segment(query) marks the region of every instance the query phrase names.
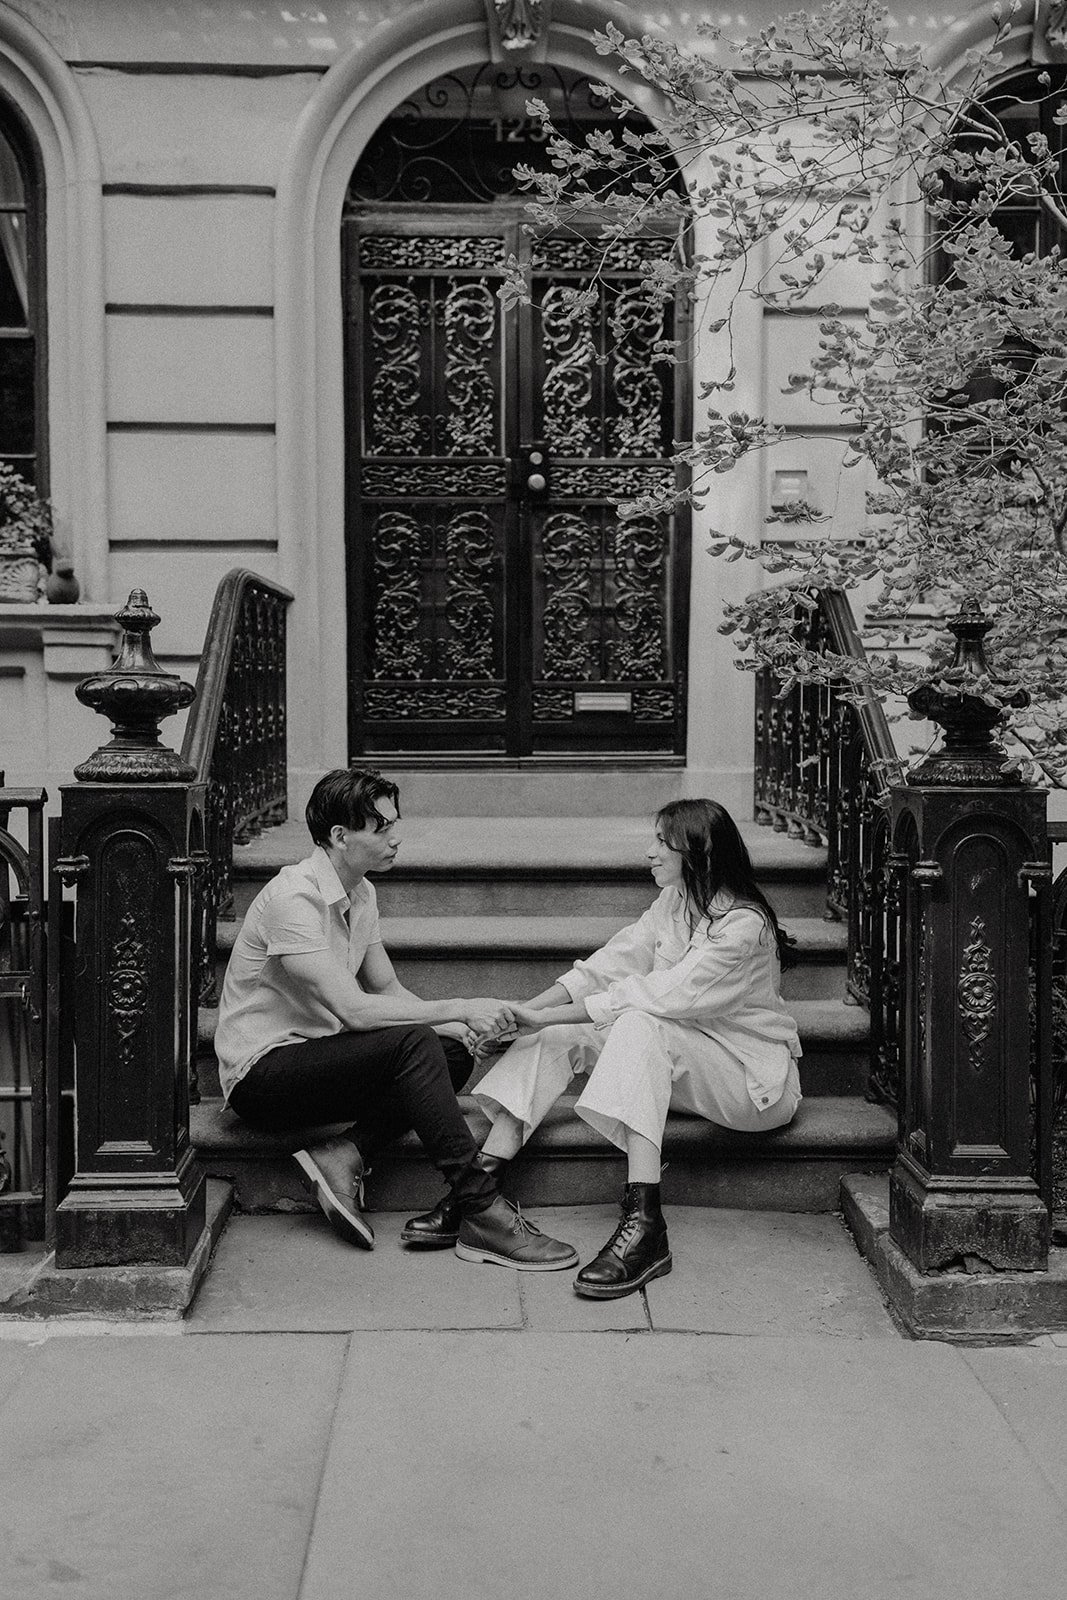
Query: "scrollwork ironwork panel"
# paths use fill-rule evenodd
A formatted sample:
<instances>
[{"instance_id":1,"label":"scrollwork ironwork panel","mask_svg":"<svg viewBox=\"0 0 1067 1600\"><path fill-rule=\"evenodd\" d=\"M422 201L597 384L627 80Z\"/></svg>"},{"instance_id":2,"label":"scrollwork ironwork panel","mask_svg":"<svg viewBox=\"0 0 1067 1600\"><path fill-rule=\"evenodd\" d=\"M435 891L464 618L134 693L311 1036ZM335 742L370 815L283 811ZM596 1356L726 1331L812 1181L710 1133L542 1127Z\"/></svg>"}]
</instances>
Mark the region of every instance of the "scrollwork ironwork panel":
<instances>
[{"instance_id":1,"label":"scrollwork ironwork panel","mask_svg":"<svg viewBox=\"0 0 1067 1600\"><path fill-rule=\"evenodd\" d=\"M502 15L490 25L500 30L499 43L517 65L489 63L444 74L406 98L372 136L348 186L347 213L381 202L470 204L523 195L515 171L519 165L549 171L551 159L547 133L539 119L527 112L527 101L537 98L548 105L554 126L579 146L592 131L620 131L619 120L598 90L598 79L546 63L531 63L526 55L541 28L541 0L493 0L493 11ZM624 122L634 132L648 132L650 123L636 109ZM607 187L625 187L625 175L617 175Z\"/></svg>"},{"instance_id":2,"label":"scrollwork ironwork panel","mask_svg":"<svg viewBox=\"0 0 1067 1600\"><path fill-rule=\"evenodd\" d=\"M593 413L597 351L594 339L594 308L588 304L578 313L566 306L562 287L549 285L541 300L541 334L545 370L542 388L543 421L541 431L550 450L569 456L600 454L602 449L602 431Z\"/></svg>"},{"instance_id":3,"label":"scrollwork ironwork panel","mask_svg":"<svg viewBox=\"0 0 1067 1600\"><path fill-rule=\"evenodd\" d=\"M393 721L400 719L415 721L464 720L500 721L506 716L506 698L504 689L489 686L438 685L428 683L416 685L373 685L366 688L364 699L364 713L369 720Z\"/></svg>"},{"instance_id":4,"label":"scrollwork ironwork panel","mask_svg":"<svg viewBox=\"0 0 1067 1600\"><path fill-rule=\"evenodd\" d=\"M471 508L453 514L448 520L445 536L446 593L444 612L449 633L443 644L444 665L448 677L468 679L499 676L494 656L494 630L498 567L493 523L487 511Z\"/></svg>"},{"instance_id":5,"label":"scrollwork ironwork panel","mask_svg":"<svg viewBox=\"0 0 1067 1600\"><path fill-rule=\"evenodd\" d=\"M663 257L666 242L660 237L633 238L613 242L607 252L600 241L576 236L551 236L533 241L531 261L534 270L539 273L627 274L640 274L653 262Z\"/></svg>"},{"instance_id":6,"label":"scrollwork ironwork panel","mask_svg":"<svg viewBox=\"0 0 1067 1600\"><path fill-rule=\"evenodd\" d=\"M370 348L369 405L365 407L365 448L369 454L418 454L429 445L430 420L422 408L423 361L421 329L427 324L430 303L408 281L381 283L371 288L367 298L367 322Z\"/></svg>"},{"instance_id":7,"label":"scrollwork ironwork panel","mask_svg":"<svg viewBox=\"0 0 1067 1600\"><path fill-rule=\"evenodd\" d=\"M599 461L577 462L556 460L553 465L553 496L558 499L571 499L615 501L636 498L643 495L667 495L673 491L674 477L672 468Z\"/></svg>"},{"instance_id":8,"label":"scrollwork ironwork panel","mask_svg":"<svg viewBox=\"0 0 1067 1600\"><path fill-rule=\"evenodd\" d=\"M625 287L618 295L611 310L612 354L610 365L611 392L614 404L608 408L608 452L622 456L661 456L670 446L669 436L665 438L663 422L668 399L666 383L672 368L654 363L655 344L666 336L664 308L651 299L643 285Z\"/></svg>"},{"instance_id":9,"label":"scrollwork ironwork panel","mask_svg":"<svg viewBox=\"0 0 1067 1600\"><path fill-rule=\"evenodd\" d=\"M656 679L664 676L665 658L664 632L666 611L667 529L658 519L642 517L616 522L612 535L614 632L609 651L610 677L617 679Z\"/></svg>"},{"instance_id":10,"label":"scrollwork ironwork panel","mask_svg":"<svg viewBox=\"0 0 1067 1600\"><path fill-rule=\"evenodd\" d=\"M423 525L411 514L397 510L382 511L375 521L372 544L373 572L372 642L367 675L372 678L420 678L430 662L430 646L422 631L424 569L427 562L427 540Z\"/></svg>"},{"instance_id":11,"label":"scrollwork ironwork panel","mask_svg":"<svg viewBox=\"0 0 1067 1600\"><path fill-rule=\"evenodd\" d=\"M498 384L499 360L499 303L492 289L483 281L445 280L440 316L444 329L444 358L443 391L449 409L436 420L443 453L460 456L494 455L501 451Z\"/></svg>"},{"instance_id":12,"label":"scrollwork ironwork panel","mask_svg":"<svg viewBox=\"0 0 1067 1600\"><path fill-rule=\"evenodd\" d=\"M636 720L640 722L660 721L669 722L674 718L676 707L676 694L673 688L637 689L633 694L633 713Z\"/></svg>"},{"instance_id":13,"label":"scrollwork ironwork panel","mask_svg":"<svg viewBox=\"0 0 1067 1600\"><path fill-rule=\"evenodd\" d=\"M392 462L387 465L378 463L364 465L360 477L361 492L369 499L398 498L438 498L445 497L482 500L503 497L507 487L505 463Z\"/></svg>"},{"instance_id":14,"label":"scrollwork ironwork panel","mask_svg":"<svg viewBox=\"0 0 1067 1600\"><path fill-rule=\"evenodd\" d=\"M572 720L574 715L574 698L572 690L535 688L533 692L532 707L535 720L563 722Z\"/></svg>"},{"instance_id":15,"label":"scrollwork ironwork panel","mask_svg":"<svg viewBox=\"0 0 1067 1600\"><path fill-rule=\"evenodd\" d=\"M600 564L599 532L586 516L559 511L546 518L539 537L543 588L541 619L542 653L541 677L588 680L598 675L597 654L591 632L594 607L594 568Z\"/></svg>"},{"instance_id":16,"label":"scrollwork ironwork panel","mask_svg":"<svg viewBox=\"0 0 1067 1600\"><path fill-rule=\"evenodd\" d=\"M505 240L498 236L440 235L432 234L413 236L386 234L363 234L359 243L360 266L364 269L401 271L414 269L420 272L442 271L462 269L476 271L496 268L502 270L506 260Z\"/></svg>"}]
</instances>

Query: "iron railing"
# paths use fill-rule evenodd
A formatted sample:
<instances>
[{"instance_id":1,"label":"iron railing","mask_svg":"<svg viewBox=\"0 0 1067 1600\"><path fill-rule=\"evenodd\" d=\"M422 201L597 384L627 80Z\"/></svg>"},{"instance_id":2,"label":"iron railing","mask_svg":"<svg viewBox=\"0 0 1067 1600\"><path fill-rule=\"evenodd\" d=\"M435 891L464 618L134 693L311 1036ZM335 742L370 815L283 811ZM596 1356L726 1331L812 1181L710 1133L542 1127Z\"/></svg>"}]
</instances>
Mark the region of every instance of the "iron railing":
<instances>
[{"instance_id":1,"label":"iron railing","mask_svg":"<svg viewBox=\"0 0 1067 1600\"><path fill-rule=\"evenodd\" d=\"M900 1091L900 1028L903 972L902 875L890 852L888 788L902 779L902 770L881 704L865 700L857 704L846 683L795 682L786 692L772 670L764 667L757 676L755 727L755 814L758 822L827 849L828 882L827 916L845 923L848 931L847 988L849 996L872 1013L868 1096L897 1105ZM863 660L866 655L846 596L842 591L822 590L796 621L805 647L814 655L828 653Z\"/></svg>"},{"instance_id":2,"label":"iron railing","mask_svg":"<svg viewBox=\"0 0 1067 1600\"><path fill-rule=\"evenodd\" d=\"M223 578L216 593L197 679L197 695L187 722L182 753L205 786L201 871L197 877L193 919L194 937L199 933L199 960L194 962L194 1000L206 1005L215 1001L216 921L233 916L232 868L234 843L246 843L265 827L284 821L287 813L286 658L286 609L293 597L289 590L248 570L234 569Z\"/></svg>"},{"instance_id":3,"label":"iron railing","mask_svg":"<svg viewBox=\"0 0 1067 1600\"><path fill-rule=\"evenodd\" d=\"M0 1218L0 1248L20 1249L24 1235L43 1236L46 1169L45 1009L46 1000L44 807L47 797L43 789L0 787L0 1192L4 1214ZM9 829L12 811L26 812L25 845Z\"/></svg>"},{"instance_id":4,"label":"iron railing","mask_svg":"<svg viewBox=\"0 0 1067 1600\"><path fill-rule=\"evenodd\" d=\"M1042 940L1043 928L1037 927L1035 939L1036 1017L1038 1031L1035 1094L1037 1109L1035 1144L1042 1190L1054 1214L1062 1220L1067 1210L1067 867L1055 877L1047 901L1047 940ZM1067 843L1067 822L1049 822L1048 830L1050 845ZM1043 1077L1039 1068L1043 1057L1049 1062Z\"/></svg>"}]
</instances>

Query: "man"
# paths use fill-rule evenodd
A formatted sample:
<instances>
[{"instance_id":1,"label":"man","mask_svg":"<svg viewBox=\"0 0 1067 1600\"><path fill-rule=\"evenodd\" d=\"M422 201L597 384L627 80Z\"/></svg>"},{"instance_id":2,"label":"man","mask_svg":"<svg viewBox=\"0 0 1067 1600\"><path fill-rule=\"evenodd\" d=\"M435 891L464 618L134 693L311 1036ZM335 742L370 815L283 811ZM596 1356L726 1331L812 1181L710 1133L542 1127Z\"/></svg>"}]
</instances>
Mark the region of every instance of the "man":
<instances>
[{"instance_id":1,"label":"man","mask_svg":"<svg viewBox=\"0 0 1067 1600\"><path fill-rule=\"evenodd\" d=\"M363 1211L363 1176L375 1155L412 1127L449 1185L450 1194L427 1218L410 1218L401 1236L410 1243L453 1244L464 1258L532 1270L556 1270L577 1262L575 1250L540 1233L498 1194L496 1173L505 1164L480 1153L455 1097L473 1064L466 1045L508 1026L510 1014L499 1001L479 999L422 1000L400 984L381 940L375 892L365 874L390 870L400 846L398 789L375 771L352 768L330 772L316 784L305 813L314 848L304 862L284 868L264 887L249 909L228 964L215 1040L223 1092L233 1111L253 1126L276 1130L353 1121L346 1133L301 1148L294 1157L336 1233L354 1245L372 1249L375 1234Z\"/></svg>"}]
</instances>

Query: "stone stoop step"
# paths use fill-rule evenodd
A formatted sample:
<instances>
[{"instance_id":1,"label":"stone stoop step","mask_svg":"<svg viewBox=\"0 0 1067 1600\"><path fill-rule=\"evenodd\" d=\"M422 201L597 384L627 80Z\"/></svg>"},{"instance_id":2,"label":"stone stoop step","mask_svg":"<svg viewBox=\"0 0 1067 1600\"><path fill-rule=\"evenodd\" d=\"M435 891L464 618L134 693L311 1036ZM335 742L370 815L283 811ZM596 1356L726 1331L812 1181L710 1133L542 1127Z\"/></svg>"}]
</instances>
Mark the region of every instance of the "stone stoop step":
<instances>
[{"instance_id":1,"label":"stone stoop step","mask_svg":"<svg viewBox=\"0 0 1067 1600\"><path fill-rule=\"evenodd\" d=\"M632 919L626 916L482 916L382 917L383 940L403 983L424 998L437 999L462 993L527 998L544 989L577 960L599 948ZM783 917L783 924L796 941L796 963L783 973L783 994L788 998L835 998L842 992L841 969L847 953L847 930L842 924L814 917ZM222 921L217 928L220 979L241 924Z\"/></svg>"},{"instance_id":2,"label":"stone stoop step","mask_svg":"<svg viewBox=\"0 0 1067 1600\"><path fill-rule=\"evenodd\" d=\"M848 1173L885 1172L895 1153L896 1119L890 1111L854 1096L806 1098L791 1126L765 1135L738 1134L690 1116L670 1114L664 1138L664 1196L667 1202L738 1209L817 1212L838 1211L840 1181ZM248 1128L217 1099L192 1107L192 1139L209 1174L233 1184L235 1204L243 1211L313 1210L291 1152L335 1129L298 1129L285 1136L264 1135ZM574 1096L562 1096L509 1174L508 1196L528 1205L603 1204L618 1200L625 1177L624 1159L573 1113ZM440 1198L444 1186L413 1135L407 1135L367 1179L367 1204L372 1211L425 1210ZM471 1096L459 1097L476 1137L481 1139L489 1125Z\"/></svg>"},{"instance_id":3,"label":"stone stoop step","mask_svg":"<svg viewBox=\"0 0 1067 1600\"><path fill-rule=\"evenodd\" d=\"M400 860L392 872L376 881L385 939L403 982L430 999L456 993L528 997L647 908L657 893L644 856L651 837L650 817L404 817ZM863 1101L869 1019L864 1009L844 1003L845 929L825 917L826 852L748 822L741 827L759 878L797 943L798 964L784 974L783 987L801 1030L805 1100L792 1126L765 1136L737 1135L690 1117L671 1116L665 1142L665 1192L672 1199L689 1203L807 1211L837 1209L839 1180L845 1172L884 1171L892 1160L896 1128L893 1113ZM237 1206L249 1210L303 1208L310 1203L289 1154L310 1136L274 1139L244 1127L220 1102L212 1044L216 1013L205 1008L200 1015L200 1104L192 1109L192 1138L211 1174L233 1181ZM623 1166L618 1154L589 1131L565 1097L533 1140L519 1170L517 1197L533 1204L598 1203L615 1199ZM303 821L291 821L234 850L234 880L238 917L272 873L307 854L310 845ZM412 1138L384 1160L368 1185L370 1202L380 1209L418 1208L438 1197L439 1179ZM218 924L220 969L229 954L239 923ZM472 1100L463 1100L473 1119L486 1126Z\"/></svg>"},{"instance_id":4,"label":"stone stoop step","mask_svg":"<svg viewBox=\"0 0 1067 1600\"><path fill-rule=\"evenodd\" d=\"M645 855L653 832L648 817L416 817L402 820L400 854L396 867L374 880L382 913L391 917L460 916L614 916L631 920L649 906L656 893ZM751 822L740 826L759 878L780 915L820 916L825 908L826 852ZM304 822L289 821L234 851L233 877L237 914L241 916L260 886L282 866L304 858L311 846Z\"/></svg>"},{"instance_id":5,"label":"stone stoop step","mask_svg":"<svg viewBox=\"0 0 1067 1600\"><path fill-rule=\"evenodd\" d=\"M865 1102L867 1012L836 1000L792 1001L805 1053L800 1068L806 1097L791 1127L763 1135L736 1134L688 1116L670 1116L663 1153L671 1168L666 1193L687 1203L742 1208L817 1211L837 1209L839 1180L848 1172L886 1171L895 1153L896 1118L888 1109ZM309 1203L289 1154L314 1136L307 1129L279 1138L247 1128L213 1093L191 1110L191 1138L210 1175L233 1182L237 1207L248 1210L289 1209ZM531 1144L519 1197L531 1204L603 1203L614 1198L623 1166L614 1151L573 1114L573 1097L564 1097ZM407 1139L382 1162L369 1191L374 1207L400 1210L433 1204L440 1182L413 1138ZM205 1008L200 1013L200 1039L203 1052L210 1051L216 1013ZM217 1089L213 1057L201 1063L201 1090ZM460 1098L480 1131L488 1126L469 1095Z\"/></svg>"}]
</instances>

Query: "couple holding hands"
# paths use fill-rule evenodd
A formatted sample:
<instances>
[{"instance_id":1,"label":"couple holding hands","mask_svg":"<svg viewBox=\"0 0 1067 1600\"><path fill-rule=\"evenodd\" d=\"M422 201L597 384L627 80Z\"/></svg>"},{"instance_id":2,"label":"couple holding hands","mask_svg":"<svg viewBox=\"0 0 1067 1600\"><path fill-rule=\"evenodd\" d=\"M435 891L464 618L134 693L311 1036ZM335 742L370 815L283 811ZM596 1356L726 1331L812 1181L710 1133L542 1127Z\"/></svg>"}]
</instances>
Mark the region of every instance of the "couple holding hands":
<instances>
[{"instance_id":1,"label":"couple holding hands","mask_svg":"<svg viewBox=\"0 0 1067 1600\"><path fill-rule=\"evenodd\" d=\"M372 770L351 768L328 773L315 787L305 814L315 848L303 862L282 869L258 895L245 918L227 969L215 1039L223 1092L232 1111L253 1126L275 1131L348 1122L347 1132L303 1147L294 1156L334 1229L350 1243L371 1249L375 1236L363 1208L363 1176L380 1152L413 1127L448 1188L434 1210L406 1221L400 1238L411 1247L453 1246L464 1260L547 1272L577 1265L575 1249L540 1232L500 1193L509 1165L576 1073L589 1073L575 1112L626 1155L628 1171L619 1224L599 1254L577 1273L573 1288L585 1298L619 1298L672 1269L660 1197L660 1153L667 1112L672 1107L742 1131L770 1130L790 1122L800 1102L798 1030L780 995L780 959L788 940L754 878L747 850L728 812L711 799L676 800L658 812L648 858L659 895L645 914L525 1004L488 999L423 1000L400 984L381 940L375 894L366 874L388 871L399 852L399 797L397 787ZM504 1048L472 1092L493 1125L479 1150L456 1098L479 1055Z\"/></svg>"}]
</instances>

